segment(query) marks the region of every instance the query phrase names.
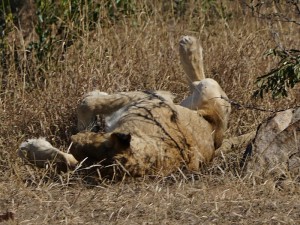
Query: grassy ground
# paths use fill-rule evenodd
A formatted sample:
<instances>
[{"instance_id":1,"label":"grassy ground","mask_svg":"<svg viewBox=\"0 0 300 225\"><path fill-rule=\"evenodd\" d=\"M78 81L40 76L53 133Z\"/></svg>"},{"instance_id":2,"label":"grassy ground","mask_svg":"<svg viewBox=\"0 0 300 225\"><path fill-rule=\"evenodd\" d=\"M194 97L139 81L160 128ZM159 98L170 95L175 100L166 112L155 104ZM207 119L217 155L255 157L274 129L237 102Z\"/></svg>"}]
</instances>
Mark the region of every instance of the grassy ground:
<instances>
[{"instance_id":1,"label":"grassy ground","mask_svg":"<svg viewBox=\"0 0 300 225\"><path fill-rule=\"evenodd\" d=\"M142 12L133 18L121 18L116 24L108 25L98 24L93 31L80 34L77 39L61 58L49 58L48 68L43 74L37 72L46 67L27 57L21 44L22 34L17 28L10 34L8 64L6 69L1 68L2 89L0 95L0 214L4 214L8 209L14 211L14 220L3 222L9 224L300 224L300 187L292 178L279 185L270 178L261 183L256 183L250 176L246 176L236 167L242 148L225 157L215 159L207 169L199 174L187 175L174 174L166 178L156 178L130 179L116 183L105 181L86 183L78 175L71 173L54 176L46 170L40 170L24 166L16 154L19 144L27 138L43 136L61 150L66 151L70 142L70 136L76 132L75 108L83 94L94 89L109 92L137 90L169 90L177 96L176 102L188 95L188 88L183 71L179 62L178 41L181 35L193 35L200 38L203 46L206 76L217 80L231 99L246 104L258 105L265 108L278 109L289 107L299 104L299 87L295 88L286 99L274 100L267 96L263 100L250 97L256 88L254 82L256 77L269 71L275 64L271 59L263 57L263 53L277 44L270 31L278 32L281 42L289 48L299 48L299 26L288 23L273 24L271 29L268 22L254 18L249 14L244 15L236 1L226 1L226 10L232 14L226 19L201 12L178 18L163 13L158 8L151 16ZM253 110L233 109L227 137L239 135L256 129L257 125L271 114ZM12 60L14 51L19 56L18 61Z\"/></svg>"}]
</instances>

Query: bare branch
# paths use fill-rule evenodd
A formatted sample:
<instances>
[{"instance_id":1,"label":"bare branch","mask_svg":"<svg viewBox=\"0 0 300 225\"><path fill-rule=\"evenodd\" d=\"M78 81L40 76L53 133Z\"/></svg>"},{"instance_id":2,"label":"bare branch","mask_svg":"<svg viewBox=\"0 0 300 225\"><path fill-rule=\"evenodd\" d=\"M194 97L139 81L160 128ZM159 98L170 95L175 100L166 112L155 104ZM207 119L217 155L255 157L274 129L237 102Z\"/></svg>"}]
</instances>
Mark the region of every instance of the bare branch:
<instances>
[{"instance_id":1,"label":"bare branch","mask_svg":"<svg viewBox=\"0 0 300 225\"><path fill-rule=\"evenodd\" d=\"M270 1L264 1L266 2L260 1L254 5L252 0L248 4L246 0L242 3L251 10L253 16L255 16L258 18L267 20L271 20L275 22L282 22L293 23L299 25L300 25L300 18L299 20L300 12L300 8L299 1L287 0L283 3L279 3L274 0ZM274 3L274 7L272 11L273 12L267 12L267 9L271 7L269 6ZM292 13L290 12L294 12L294 16L290 14ZM283 6L285 6L285 10L283 10Z\"/></svg>"}]
</instances>

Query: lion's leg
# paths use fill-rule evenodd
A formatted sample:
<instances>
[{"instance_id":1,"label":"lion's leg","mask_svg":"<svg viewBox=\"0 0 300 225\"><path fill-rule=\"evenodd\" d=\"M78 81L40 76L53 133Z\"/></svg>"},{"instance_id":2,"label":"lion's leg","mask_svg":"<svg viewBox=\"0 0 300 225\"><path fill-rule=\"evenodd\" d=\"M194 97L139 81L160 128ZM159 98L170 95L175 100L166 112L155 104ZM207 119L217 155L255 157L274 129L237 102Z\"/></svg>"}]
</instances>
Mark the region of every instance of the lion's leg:
<instances>
[{"instance_id":1,"label":"lion's leg","mask_svg":"<svg viewBox=\"0 0 300 225\"><path fill-rule=\"evenodd\" d=\"M166 91L144 92L137 91L129 92L122 92L114 94L109 95L105 93L101 92L93 91L88 94L82 101L79 105L77 109L78 124L77 125L78 131L89 130L93 128L97 115L102 115L106 117L111 115L120 109L127 105L145 98L154 97L160 97L166 100L172 102L174 97L171 93Z\"/></svg>"},{"instance_id":2,"label":"lion's leg","mask_svg":"<svg viewBox=\"0 0 300 225\"><path fill-rule=\"evenodd\" d=\"M202 48L200 42L195 37L189 36L184 36L180 39L179 46L179 51L181 63L185 72L187 76L190 87L190 90L193 91L194 87L193 82L198 81L205 79L203 60Z\"/></svg>"},{"instance_id":3,"label":"lion's leg","mask_svg":"<svg viewBox=\"0 0 300 225\"><path fill-rule=\"evenodd\" d=\"M118 110L120 108L124 106L129 102L127 97L118 96L114 95L107 95L103 96L90 96L85 98L78 106L77 111L77 115L78 123L77 125L78 131L88 130L92 130L95 124L97 115L102 115L107 116Z\"/></svg>"},{"instance_id":4,"label":"lion's leg","mask_svg":"<svg viewBox=\"0 0 300 225\"><path fill-rule=\"evenodd\" d=\"M58 167L59 170L65 170L66 167L74 168L77 164L78 162L74 157L73 155L66 153L63 152L54 147L48 142L43 138L39 138L37 139L30 139L26 141L21 144L18 151L18 155L24 160L39 167L44 167L48 163L55 163Z\"/></svg>"},{"instance_id":5,"label":"lion's leg","mask_svg":"<svg viewBox=\"0 0 300 225\"><path fill-rule=\"evenodd\" d=\"M125 93L119 93L110 95L106 94L98 95L100 94L89 95L82 100L77 109L78 124L77 125L78 131L88 130L92 129L96 120L96 115L101 115L108 116L115 112L121 108L132 102L145 97L145 94L140 92L129 92Z\"/></svg>"},{"instance_id":6,"label":"lion's leg","mask_svg":"<svg viewBox=\"0 0 300 225\"><path fill-rule=\"evenodd\" d=\"M214 131L214 135L215 147L218 148L222 144L224 133L227 129L228 125L229 117L231 111L231 107L230 103L225 100L228 99L226 94L222 89L218 83L214 80L210 78L206 78L199 82L194 91L190 96L183 100L180 104L182 106L188 108L192 110L196 110L203 118L209 122L212 127Z\"/></svg>"}]
</instances>

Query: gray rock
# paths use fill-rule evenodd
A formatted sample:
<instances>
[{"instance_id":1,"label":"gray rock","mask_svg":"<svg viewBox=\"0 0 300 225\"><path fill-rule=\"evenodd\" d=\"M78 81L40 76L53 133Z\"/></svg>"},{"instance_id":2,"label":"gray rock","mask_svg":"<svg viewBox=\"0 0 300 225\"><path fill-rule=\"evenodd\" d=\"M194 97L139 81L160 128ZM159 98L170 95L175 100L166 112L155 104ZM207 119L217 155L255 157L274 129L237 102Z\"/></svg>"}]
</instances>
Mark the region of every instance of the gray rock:
<instances>
[{"instance_id":1,"label":"gray rock","mask_svg":"<svg viewBox=\"0 0 300 225\"><path fill-rule=\"evenodd\" d=\"M300 175L300 107L295 109L291 109L277 113L273 116L269 118L258 127L255 138L252 143L252 156L246 167L247 173L256 177L263 177L270 175L276 178L292 175Z\"/></svg>"}]
</instances>

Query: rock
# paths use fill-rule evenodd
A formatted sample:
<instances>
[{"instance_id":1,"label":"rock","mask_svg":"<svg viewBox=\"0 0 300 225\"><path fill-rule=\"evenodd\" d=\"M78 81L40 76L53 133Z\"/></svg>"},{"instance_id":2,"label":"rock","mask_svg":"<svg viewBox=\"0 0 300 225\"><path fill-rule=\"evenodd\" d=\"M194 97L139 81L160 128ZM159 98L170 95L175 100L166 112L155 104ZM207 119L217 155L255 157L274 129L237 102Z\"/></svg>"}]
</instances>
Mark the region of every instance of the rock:
<instances>
[{"instance_id":1,"label":"rock","mask_svg":"<svg viewBox=\"0 0 300 225\"><path fill-rule=\"evenodd\" d=\"M251 144L252 145L252 149L251 153L253 156L248 163L246 167L246 172L257 177L264 177L268 175L279 178L284 176L295 175L299 175L300 169L300 107L295 109L291 109L277 113L273 116L269 118L258 127L255 138Z\"/></svg>"}]
</instances>

